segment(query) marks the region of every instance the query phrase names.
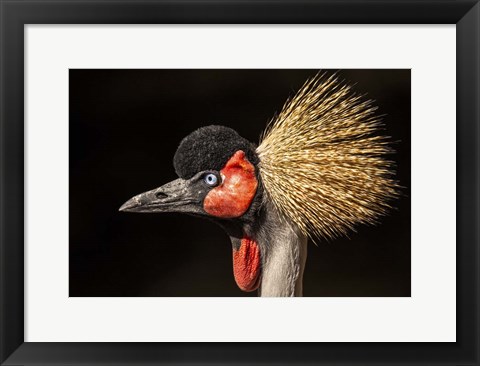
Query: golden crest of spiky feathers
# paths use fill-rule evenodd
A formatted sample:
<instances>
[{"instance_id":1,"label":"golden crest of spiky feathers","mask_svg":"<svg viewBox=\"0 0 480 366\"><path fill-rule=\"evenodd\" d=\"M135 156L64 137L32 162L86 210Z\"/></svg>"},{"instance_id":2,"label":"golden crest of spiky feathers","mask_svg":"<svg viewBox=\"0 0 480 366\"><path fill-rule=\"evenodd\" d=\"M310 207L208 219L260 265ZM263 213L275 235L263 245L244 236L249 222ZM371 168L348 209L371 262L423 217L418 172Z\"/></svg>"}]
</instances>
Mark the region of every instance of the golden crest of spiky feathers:
<instances>
[{"instance_id":1,"label":"golden crest of spiky feathers","mask_svg":"<svg viewBox=\"0 0 480 366\"><path fill-rule=\"evenodd\" d=\"M378 134L381 123L380 117L375 114L376 108L371 101L355 93L350 86L338 80L337 76L321 73L305 83L295 96L286 102L281 111L269 124L257 149L260 160L259 171L267 195L277 209L297 225L304 234L313 238L320 237L329 239L347 233L360 223L373 223L390 208L389 201L397 195L397 184L393 177L393 163L384 157L392 152L387 138Z\"/></svg>"}]
</instances>

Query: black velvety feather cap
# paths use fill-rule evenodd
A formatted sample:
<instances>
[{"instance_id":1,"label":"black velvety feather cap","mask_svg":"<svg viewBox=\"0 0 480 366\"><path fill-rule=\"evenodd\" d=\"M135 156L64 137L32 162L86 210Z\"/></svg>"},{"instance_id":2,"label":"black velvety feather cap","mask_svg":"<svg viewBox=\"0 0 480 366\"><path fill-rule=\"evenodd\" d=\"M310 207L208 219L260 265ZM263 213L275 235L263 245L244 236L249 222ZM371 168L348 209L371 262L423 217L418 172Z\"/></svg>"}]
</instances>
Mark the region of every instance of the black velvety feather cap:
<instances>
[{"instance_id":1,"label":"black velvety feather cap","mask_svg":"<svg viewBox=\"0 0 480 366\"><path fill-rule=\"evenodd\" d=\"M259 161L255 150L256 146L241 136L233 129L223 126L211 125L196 130L182 140L175 154L173 162L175 170L179 177L186 179L190 178L200 171L209 170L213 170L220 171L236 151L240 150L244 151L249 161L256 167Z\"/></svg>"}]
</instances>

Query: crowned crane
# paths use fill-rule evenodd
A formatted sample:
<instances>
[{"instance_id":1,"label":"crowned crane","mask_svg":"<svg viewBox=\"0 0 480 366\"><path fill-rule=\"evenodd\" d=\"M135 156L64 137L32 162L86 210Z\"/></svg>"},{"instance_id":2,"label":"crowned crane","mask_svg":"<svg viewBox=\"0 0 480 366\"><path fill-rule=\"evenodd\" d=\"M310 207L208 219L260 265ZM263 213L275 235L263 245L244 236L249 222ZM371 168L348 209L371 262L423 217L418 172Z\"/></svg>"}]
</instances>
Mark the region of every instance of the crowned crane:
<instances>
[{"instance_id":1,"label":"crowned crane","mask_svg":"<svg viewBox=\"0 0 480 366\"><path fill-rule=\"evenodd\" d=\"M391 199L397 196L397 187L391 162L385 156L391 152L387 138L378 134L381 121L372 102L355 93L349 85L338 80L337 76L320 73L304 84L294 97L287 101L279 114L272 119L257 146L244 138L231 128L215 125L199 128L182 140L173 158L174 167L179 178L160 187L135 196L121 206L120 211L153 213L178 212L211 219L220 225L230 237L233 253L233 274L238 287L244 291L258 290L259 296L302 296L302 281L306 258L308 238L329 240L348 233L358 224L376 223L377 219L388 211Z\"/></svg>"}]
</instances>

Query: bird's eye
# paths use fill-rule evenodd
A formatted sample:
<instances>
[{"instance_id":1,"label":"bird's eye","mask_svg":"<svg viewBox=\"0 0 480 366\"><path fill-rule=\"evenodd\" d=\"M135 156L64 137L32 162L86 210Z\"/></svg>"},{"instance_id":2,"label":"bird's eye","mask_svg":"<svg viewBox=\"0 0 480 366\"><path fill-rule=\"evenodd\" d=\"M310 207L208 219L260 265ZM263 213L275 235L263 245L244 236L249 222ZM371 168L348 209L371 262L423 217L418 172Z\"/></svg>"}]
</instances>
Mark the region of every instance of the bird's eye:
<instances>
[{"instance_id":1,"label":"bird's eye","mask_svg":"<svg viewBox=\"0 0 480 366\"><path fill-rule=\"evenodd\" d=\"M215 174L211 173L209 173L205 175L204 180L206 184L212 187L216 186L218 183L218 178Z\"/></svg>"}]
</instances>

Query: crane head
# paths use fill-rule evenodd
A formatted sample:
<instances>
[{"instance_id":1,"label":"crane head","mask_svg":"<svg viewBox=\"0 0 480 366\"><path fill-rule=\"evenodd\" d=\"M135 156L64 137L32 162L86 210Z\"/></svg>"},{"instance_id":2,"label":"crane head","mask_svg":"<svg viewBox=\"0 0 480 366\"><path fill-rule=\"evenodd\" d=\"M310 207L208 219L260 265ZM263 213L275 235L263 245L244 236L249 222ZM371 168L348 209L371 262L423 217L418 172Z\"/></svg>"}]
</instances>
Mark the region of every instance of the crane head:
<instances>
[{"instance_id":1,"label":"crane head","mask_svg":"<svg viewBox=\"0 0 480 366\"><path fill-rule=\"evenodd\" d=\"M260 200L260 192L257 165L259 160L254 145L230 128L212 125L196 130L182 140L176 152L173 160L175 170L179 178L172 181L162 186L135 196L121 206L120 211L149 213L176 212L190 214L220 220L233 220L238 219L248 214L253 202Z\"/></svg>"},{"instance_id":2,"label":"crane head","mask_svg":"<svg viewBox=\"0 0 480 366\"><path fill-rule=\"evenodd\" d=\"M252 291L258 287L266 264L276 263L265 258L272 253L271 238L274 234L283 239L288 236L332 239L349 233L359 224L374 224L391 209L391 201L399 196L399 186L395 178L395 164L386 157L393 152L387 137L381 135L382 121L373 102L356 93L351 86L339 80L335 74L320 73L305 82L295 96L287 101L281 111L268 126L258 148L229 128L220 126L209 126L198 129L182 140L174 156L174 166L179 178L160 187L135 196L121 207L120 211L143 212L180 212L209 218L220 224L232 240L235 281L243 291ZM275 277L280 273L273 270Z\"/></svg>"}]
</instances>

